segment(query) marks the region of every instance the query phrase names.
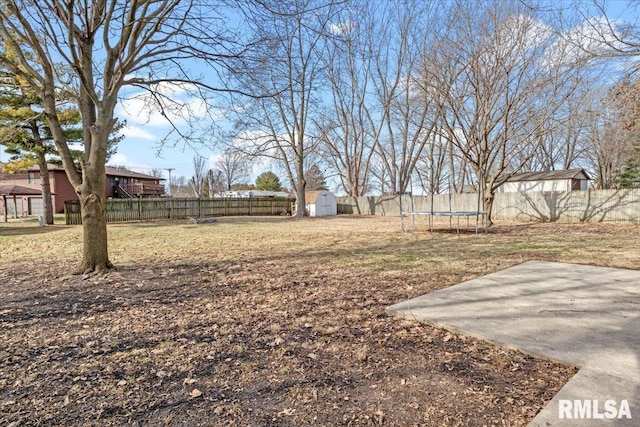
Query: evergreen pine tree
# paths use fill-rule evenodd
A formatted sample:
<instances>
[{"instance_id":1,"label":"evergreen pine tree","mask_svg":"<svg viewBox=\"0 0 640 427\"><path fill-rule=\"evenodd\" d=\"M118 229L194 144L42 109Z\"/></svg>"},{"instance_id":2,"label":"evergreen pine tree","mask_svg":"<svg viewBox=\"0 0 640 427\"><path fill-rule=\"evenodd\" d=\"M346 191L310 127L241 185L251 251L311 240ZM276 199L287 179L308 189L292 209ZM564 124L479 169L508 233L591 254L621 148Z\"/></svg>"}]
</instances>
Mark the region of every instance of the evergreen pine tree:
<instances>
[{"instance_id":1,"label":"evergreen pine tree","mask_svg":"<svg viewBox=\"0 0 640 427\"><path fill-rule=\"evenodd\" d=\"M268 171L264 172L257 177L255 183L255 187L257 190L270 191L281 191L282 189L281 183L279 178L274 172Z\"/></svg>"}]
</instances>

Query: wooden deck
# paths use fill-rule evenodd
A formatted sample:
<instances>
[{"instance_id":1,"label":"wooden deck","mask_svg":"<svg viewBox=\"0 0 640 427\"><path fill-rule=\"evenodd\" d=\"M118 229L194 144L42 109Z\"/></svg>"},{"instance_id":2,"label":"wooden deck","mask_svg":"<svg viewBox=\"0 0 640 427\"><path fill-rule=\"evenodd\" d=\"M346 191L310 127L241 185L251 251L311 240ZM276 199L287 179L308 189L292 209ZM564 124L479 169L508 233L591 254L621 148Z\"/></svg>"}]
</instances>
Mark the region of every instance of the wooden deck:
<instances>
[{"instance_id":1,"label":"wooden deck","mask_svg":"<svg viewBox=\"0 0 640 427\"><path fill-rule=\"evenodd\" d=\"M165 192L165 187L161 184L143 182L138 183L128 184L122 186L118 186L116 192L120 198L135 198L139 197L146 198L156 198L164 196Z\"/></svg>"}]
</instances>

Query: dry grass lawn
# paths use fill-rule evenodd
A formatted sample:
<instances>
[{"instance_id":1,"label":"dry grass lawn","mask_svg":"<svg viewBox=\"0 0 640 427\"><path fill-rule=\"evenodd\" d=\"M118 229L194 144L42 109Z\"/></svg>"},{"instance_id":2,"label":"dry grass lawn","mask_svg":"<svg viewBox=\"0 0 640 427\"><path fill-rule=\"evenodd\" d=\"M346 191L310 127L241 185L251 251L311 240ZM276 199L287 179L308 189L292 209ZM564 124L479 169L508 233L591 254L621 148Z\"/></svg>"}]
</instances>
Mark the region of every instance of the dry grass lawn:
<instances>
[{"instance_id":1,"label":"dry grass lawn","mask_svg":"<svg viewBox=\"0 0 640 427\"><path fill-rule=\"evenodd\" d=\"M399 218L345 216L297 220L289 218L223 218L214 224L154 223L110 225L110 255L118 269L106 275L82 277L69 274L80 260L81 227L53 226L40 229L33 223L0 224L0 425L240 425L269 426L336 425L525 426L574 373L575 368L536 358L474 339L386 315L385 306L532 259L632 268L640 266L640 226L631 224L520 224L499 222L488 233L452 233L441 223L437 232L429 233L422 222L415 233L401 233Z\"/></svg>"}]
</instances>

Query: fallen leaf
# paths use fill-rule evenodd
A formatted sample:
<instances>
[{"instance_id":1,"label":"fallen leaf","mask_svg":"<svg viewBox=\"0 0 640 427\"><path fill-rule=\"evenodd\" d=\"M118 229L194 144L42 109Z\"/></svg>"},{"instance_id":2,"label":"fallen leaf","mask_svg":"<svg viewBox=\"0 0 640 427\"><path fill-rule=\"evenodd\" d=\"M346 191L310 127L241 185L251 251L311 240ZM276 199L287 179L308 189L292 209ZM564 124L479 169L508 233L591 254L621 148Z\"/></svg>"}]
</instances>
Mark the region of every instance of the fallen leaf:
<instances>
[{"instance_id":1,"label":"fallen leaf","mask_svg":"<svg viewBox=\"0 0 640 427\"><path fill-rule=\"evenodd\" d=\"M199 390L198 389L194 389L189 395L189 398L192 399L200 397L203 393Z\"/></svg>"}]
</instances>

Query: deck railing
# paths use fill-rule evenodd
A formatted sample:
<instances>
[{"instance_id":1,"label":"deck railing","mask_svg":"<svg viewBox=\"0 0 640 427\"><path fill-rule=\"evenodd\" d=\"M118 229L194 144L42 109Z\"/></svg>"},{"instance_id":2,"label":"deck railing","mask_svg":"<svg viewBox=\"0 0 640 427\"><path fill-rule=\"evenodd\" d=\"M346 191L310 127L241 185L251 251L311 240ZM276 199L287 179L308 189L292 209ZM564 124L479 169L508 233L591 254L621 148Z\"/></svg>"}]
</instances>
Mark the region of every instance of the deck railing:
<instances>
[{"instance_id":1,"label":"deck railing","mask_svg":"<svg viewBox=\"0 0 640 427\"><path fill-rule=\"evenodd\" d=\"M126 193L139 197L159 197L165 194L165 189L164 185L147 182L141 182L137 183L133 183L120 186L125 190Z\"/></svg>"}]
</instances>

